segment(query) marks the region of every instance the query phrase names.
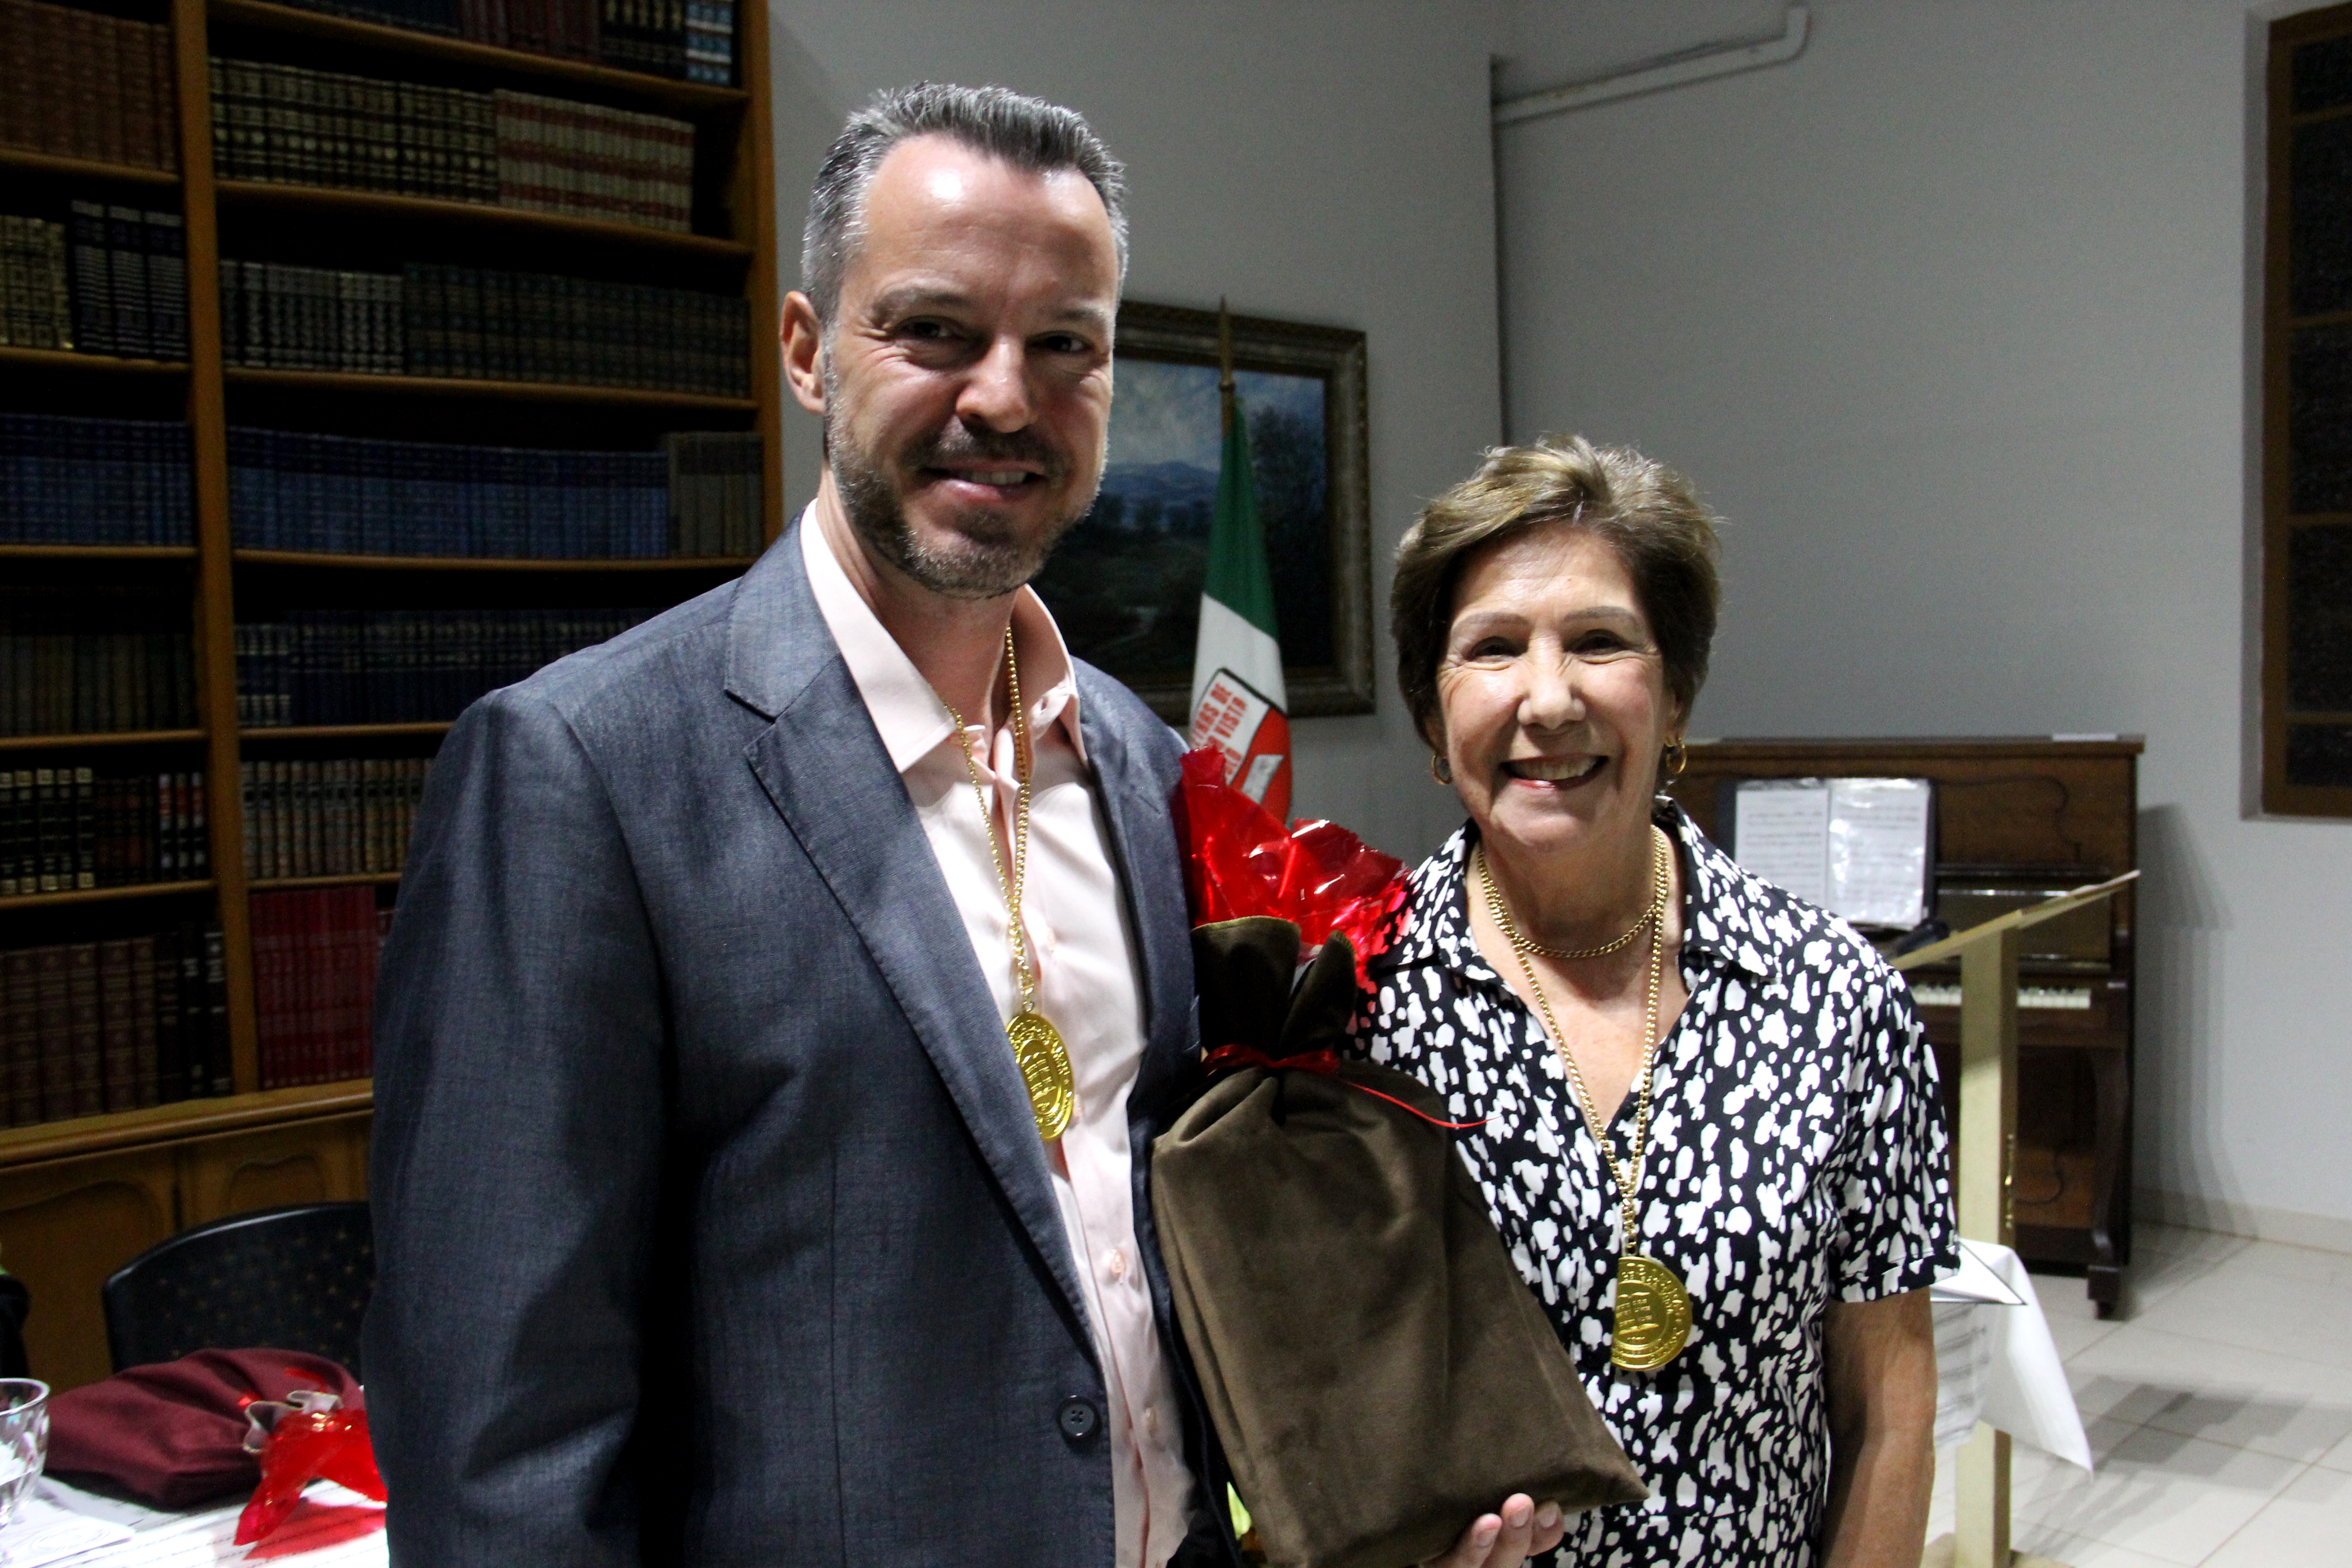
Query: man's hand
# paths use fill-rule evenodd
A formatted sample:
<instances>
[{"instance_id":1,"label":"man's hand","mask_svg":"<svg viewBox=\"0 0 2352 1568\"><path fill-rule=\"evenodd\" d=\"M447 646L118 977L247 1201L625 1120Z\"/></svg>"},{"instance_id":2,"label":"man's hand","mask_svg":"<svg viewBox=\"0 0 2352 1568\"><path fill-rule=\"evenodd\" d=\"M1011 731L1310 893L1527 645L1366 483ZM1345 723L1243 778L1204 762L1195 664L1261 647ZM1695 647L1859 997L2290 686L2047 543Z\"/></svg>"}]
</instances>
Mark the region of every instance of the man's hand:
<instances>
[{"instance_id":1,"label":"man's hand","mask_svg":"<svg viewBox=\"0 0 2352 1568\"><path fill-rule=\"evenodd\" d=\"M1527 1494L1514 1494L1502 1504L1499 1512L1483 1515L1470 1523L1451 1551L1422 1564L1419 1568L1517 1568L1528 1558L1553 1551L1566 1533L1562 1511L1551 1501L1538 1505Z\"/></svg>"}]
</instances>

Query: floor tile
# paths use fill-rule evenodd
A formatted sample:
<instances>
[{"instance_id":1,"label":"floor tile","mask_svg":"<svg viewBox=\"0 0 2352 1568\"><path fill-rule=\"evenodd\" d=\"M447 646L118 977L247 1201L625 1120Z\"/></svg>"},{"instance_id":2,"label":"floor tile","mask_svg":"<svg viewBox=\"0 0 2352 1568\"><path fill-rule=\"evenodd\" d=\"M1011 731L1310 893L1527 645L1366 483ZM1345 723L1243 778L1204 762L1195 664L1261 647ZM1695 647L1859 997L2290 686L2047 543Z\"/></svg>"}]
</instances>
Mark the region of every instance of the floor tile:
<instances>
[{"instance_id":1,"label":"floor tile","mask_svg":"<svg viewBox=\"0 0 2352 1568\"><path fill-rule=\"evenodd\" d=\"M2294 1461L2116 1421L2099 1421L2091 1430L2099 1473L2090 1476L2032 1450L2019 1450L2013 1466L2013 1521L2056 1530L2177 1563L2199 1564L2252 1518L2305 1467Z\"/></svg>"},{"instance_id":2,"label":"floor tile","mask_svg":"<svg viewBox=\"0 0 2352 1568\"><path fill-rule=\"evenodd\" d=\"M2102 1542L2043 1525L2026 1523L2012 1529L2012 1552L2068 1568L2195 1568L2188 1562Z\"/></svg>"},{"instance_id":3,"label":"floor tile","mask_svg":"<svg viewBox=\"0 0 2352 1568\"><path fill-rule=\"evenodd\" d=\"M2161 1331L2142 1322L2126 1325L2066 1361L2078 1407L2086 1420L2106 1418L2300 1461L2318 1460L2352 1436L2352 1368L2271 1354Z\"/></svg>"},{"instance_id":4,"label":"floor tile","mask_svg":"<svg viewBox=\"0 0 2352 1568\"><path fill-rule=\"evenodd\" d=\"M2352 1368L2352 1307L2337 1293L2279 1274L2227 1267L2180 1285L2134 1318L2138 1325L2184 1336Z\"/></svg>"},{"instance_id":5,"label":"floor tile","mask_svg":"<svg viewBox=\"0 0 2352 1568\"><path fill-rule=\"evenodd\" d=\"M2259 1240L2251 1242L2225 1260L2229 1270L2267 1274L2297 1280L2319 1288L2340 1288L2352 1284L2352 1256L2313 1248Z\"/></svg>"},{"instance_id":6,"label":"floor tile","mask_svg":"<svg viewBox=\"0 0 2352 1568\"><path fill-rule=\"evenodd\" d=\"M2316 1468L2305 1471L2207 1560L2205 1568L2338 1568L2352 1556L2352 1475Z\"/></svg>"}]
</instances>

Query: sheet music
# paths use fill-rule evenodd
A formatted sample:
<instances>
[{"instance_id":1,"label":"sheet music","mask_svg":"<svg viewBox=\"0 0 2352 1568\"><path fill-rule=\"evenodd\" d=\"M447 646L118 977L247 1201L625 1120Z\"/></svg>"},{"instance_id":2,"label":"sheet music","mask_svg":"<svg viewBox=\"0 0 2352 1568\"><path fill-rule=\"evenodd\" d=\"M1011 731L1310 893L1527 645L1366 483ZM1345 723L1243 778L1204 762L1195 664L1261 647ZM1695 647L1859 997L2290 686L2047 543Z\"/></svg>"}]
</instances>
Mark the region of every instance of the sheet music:
<instances>
[{"instance_id":1,"label":"sheet music","mask_svg":"<svg viewBox=\"0 0 2352 1568\"><path fill-rule=\"evenodd\" d=\"M1822 780L1761 781L1742 784L1736 793L1735 858L1746 868L1799 898L1818 905L1828 906L1829 882L1825 845L1830 825L1831 790Z\"/></svg>"},{"instance_id":2,"label":"sheet music","mask_svg":"<svg viewBox=\"0 0 2352 1568\"><path fill-rule=\"evenodd\" d=\"M1842 778L1832 781L1828 792L1828 894L1824 905L1852 923L1909 930L1924 920L1931 783L1922 778Z\"/></svg>"}]
</instances>

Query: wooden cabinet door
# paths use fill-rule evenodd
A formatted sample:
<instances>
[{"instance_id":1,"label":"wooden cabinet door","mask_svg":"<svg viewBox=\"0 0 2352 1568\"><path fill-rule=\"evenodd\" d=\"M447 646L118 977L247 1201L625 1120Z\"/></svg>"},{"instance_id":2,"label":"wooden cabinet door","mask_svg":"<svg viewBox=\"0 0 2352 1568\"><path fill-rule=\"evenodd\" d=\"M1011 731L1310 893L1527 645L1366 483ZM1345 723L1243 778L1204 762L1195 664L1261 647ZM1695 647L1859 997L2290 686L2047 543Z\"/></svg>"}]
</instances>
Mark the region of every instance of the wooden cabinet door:
<instances>
[{"instance_id":1,"label":"wooden cabinet door","mask_svg":"<svg viewBox=\"0 0 2352 1568\"><path fill-rule=\"evenodd\" d=\"M61 1390L105 1377L112 1371L100 1303L101 1284L122 1264L178 1231L174 1156L171 1148L150 1146L20 1168L0 1176L0 1262L23 1279L32 1295L25 1338L32 1373Z\"/></svg>"},{"instance_id":2,"label":"wooden cabinet door","mask_svg":"<svg viewBox=\"0 0 2352 1568\"><path fill-rule=\"evenodd\" d=\"M189 1227L253 1210L296 1204L364 1199L365 1190L368 1113L241 1131L177 1144L183 1225Z\"/></svg>"}]
</instances>

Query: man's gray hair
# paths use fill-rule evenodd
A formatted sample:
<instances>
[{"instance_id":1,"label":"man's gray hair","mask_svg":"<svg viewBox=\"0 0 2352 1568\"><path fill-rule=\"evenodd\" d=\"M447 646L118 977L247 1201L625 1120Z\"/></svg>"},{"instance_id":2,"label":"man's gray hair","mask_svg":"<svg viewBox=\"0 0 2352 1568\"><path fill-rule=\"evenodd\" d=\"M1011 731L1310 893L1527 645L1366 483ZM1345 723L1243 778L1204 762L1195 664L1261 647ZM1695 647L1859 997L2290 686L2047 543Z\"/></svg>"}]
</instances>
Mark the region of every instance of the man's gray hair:
<instances>
[{"instance_id":1,"label":"man's gray hair","mask_svg":"<svg viewBox=\"0 0 2352 1568\"><path fill-rule=\"evenodd\" d=\"M1022 170L1038 173L1076 170L1094 185L1108 215L1122 282L1128 256L1124 169L1078 112L1001 88L923 82L878 93L850 116L830 150L813 188L803 235L801 281L820 322L831 328L849 258L862 236L866 190L889 152L905 140L937 133Z\"/></svg>"}]
</instances>

